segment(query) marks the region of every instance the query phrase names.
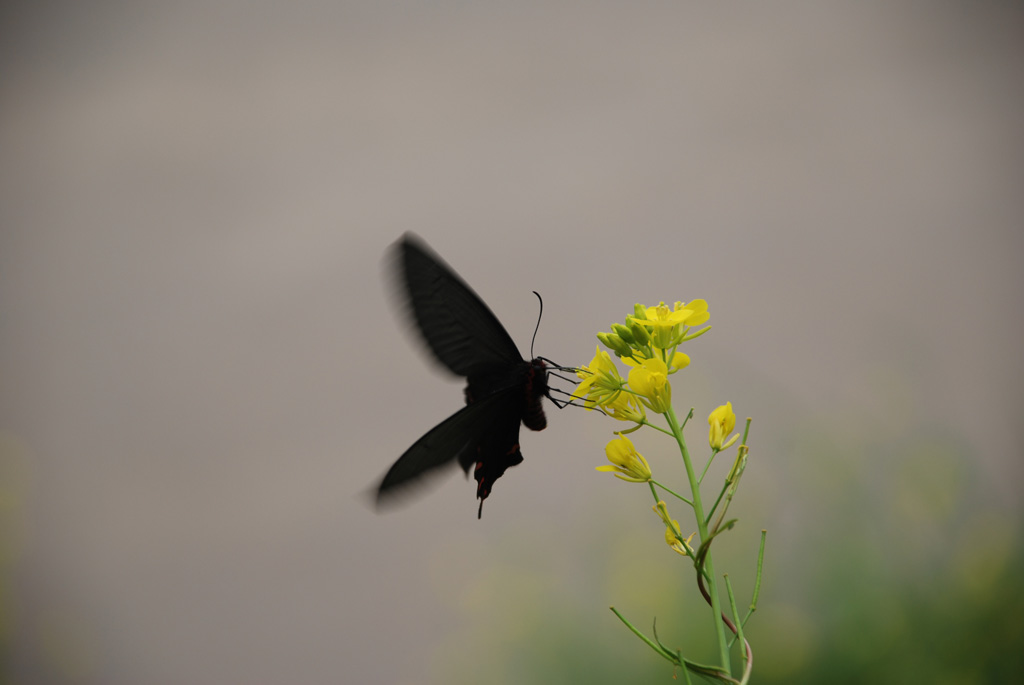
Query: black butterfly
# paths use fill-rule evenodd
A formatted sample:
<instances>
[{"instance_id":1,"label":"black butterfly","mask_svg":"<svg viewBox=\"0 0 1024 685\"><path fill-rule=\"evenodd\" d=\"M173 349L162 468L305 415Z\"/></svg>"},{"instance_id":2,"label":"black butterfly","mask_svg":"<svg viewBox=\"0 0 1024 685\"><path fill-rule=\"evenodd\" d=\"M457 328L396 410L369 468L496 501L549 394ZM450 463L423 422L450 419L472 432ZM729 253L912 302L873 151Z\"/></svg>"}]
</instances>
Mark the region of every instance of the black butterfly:
<instances>
[{"instance_id":1,"label":"black butterfly","mask_svg":"<svg viewBox=\"0 0 1024 685\"><path fill-rule=\"evenodd\" d=\"M541 399L549 393L546 365L541 359L524 360L514 342L496 317L467 284L413 234L405 234L396 246L399 259L399 274L416 323L427 345L439 361L455 374L466 377L468 384L465 390L466 406L422 436L393 464L378 487L377 500L378 505L398 489L429 471L456 459L466 473L473 465L479 503L478 517L495 481L510 467L523 462L519 441L520 422L536 432L547 427Z\"/></svg>"}]
</instances>

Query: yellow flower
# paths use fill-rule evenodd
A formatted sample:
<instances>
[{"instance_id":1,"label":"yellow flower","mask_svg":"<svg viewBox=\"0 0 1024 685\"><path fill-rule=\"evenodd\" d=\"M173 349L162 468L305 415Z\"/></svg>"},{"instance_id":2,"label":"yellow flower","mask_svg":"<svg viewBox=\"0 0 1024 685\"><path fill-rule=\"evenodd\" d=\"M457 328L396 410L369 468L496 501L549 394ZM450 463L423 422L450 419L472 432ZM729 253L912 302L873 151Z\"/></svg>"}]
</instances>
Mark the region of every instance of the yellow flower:
<instances>
[{"instance_id":1,"label":"yellow flower","mask_svg":"<svg viewBox=\"0 0 1024 685\"><path fill-rule=\"evenodd\" d=\"M736 417L731 406L731 402L727 402L726 405L719 406L710 414L708 420L710 428L709 433L709 441L710 445L713 450L720 451L730 446L738 439L738 435L735 435L723 444L724 439L735 429Z\"/></svg>"},{"instance_id":2,"label":"yellow flower","mask_svg":"<svg viewBox=\"0 0 1024 685\"><path fill-rule=\"evenodd\" d=\"M681 302L677 301L674 306L675 311L686 311L690 312L683 322L687 326L694 326L699 325L707 321L710 317L707 302L702 299L697 299L685 304Z\"/></svg>"},{"instance_id":3,"label":"yellow flower","mask_svg":"<svg viewBox=\"0 0 1024 685\"><path fill-rule=\"evenodd\" d=\"M606 415L618 420L642 423L646 418L644 407L634 395L626 393L620 393L615 399L603 404L602 408Z\"/></svg>"},{"instance_id":4,"label":"yellow flower","mask_svg":"<svg viewBox=\"0 0 1024 685\"><path fill-rule=\"evenodd\" d=\"M596 470L608 472L613 472L615 476L626 481L640 483L649 481L651 477L651 471L648 463L644 457L638 453L630 440L621 434L617 439L610 441L606 447L606 455L611 464L597 467Z\"/></svg>"},{"instance_id":5,"label":"yellow flower","mask_svg":"<svg viewBox=\"0 0 1024 685\"><path fill-rule=\"evenodd\" d=\"M677 301L671 309L663 302L656 306L650 307L636 305L634 315L627 317L627 322L635 332L637 327L648 331L653 345L662 349L672 348L684 340L685 329L706 322L709 318L706 300L694 300L687 304Z\"/></svg>"},{"instance_id":6,"label":"yellow flower","mask_svg":"<svg viewBox=\"0 0 1024 685\"><path fill-rule=\"evenodd\" d=\"M671 406L671 387L668 381L668 366L659 358L644 359L640 366L633 367L628 375L628 382L631 388L639 395L648 408L658 413L664 413Z\"/></svg>"},{"instance_id":7,"label":"yellow flower","mask_svg":"<svg viewBox=\"0 0 1024 685\"><path fill-rule=\"evenodd\" d=\"M671 547L678 553L686 557L692 550L691 541L696 533L692 533L686 539L682 538L679 525L677 520L671 519L668 513L666 504L663 500L659 500L652 508L662 521L666 524L665 541Z\"/></svg>"},{"instance_id":8,"label":"yellow flower","mask_svg":"<svg viewBox=\"0 0 1024 685\"><path fill-rule=\"evenodd\" d=\"M662 301L659 305L645 308L643 317L629 317L627 321L644 326L650 331L652 341L655 346L665 349L674 345L674 339L678 337L681 327L692 312L685 309L673 311Z\"/></svg>"},{"instance_id":9,"label":"yellow flower","mask_svg":"<svg viewBox=\"0 0 1024 685\"><path fill-rule=\"evenodd\" d=\"M675 352L669 366L669 374L673 373L689 365L691 360L690 360L689 356L681 352Z\"/></svg>"},{"instance_id":10,"label":"yellow flower","mask_svg":"<svg viewBox=\"0 0 1024 685\"><path fill-rule=\"evenodd\" d=\"M659 305L646 308L645 313L648 324L656 327L671 327L684 323L690 315L692 311L682 308L682 302L677 302L674 309L670 309L664 302L660 302Z\"/></svg>"},{"instance_id":11,"label":"yellow flower","mask_svg":"<svg viewBox=\"0 0 1024 685\"><path fill-rule=\"evenodd\" d=\"M673 520L671 525L666 528L665 539L666 543L675 551L682 556L689 556L692 550L691 541L696 533L692 533L686 538L680 541L681 535L679 532L678 522Z\"/></svg>"},{"instance_id":12,"label":"yellow flower","mask_svg":"<svg viewBox=\"0 0 1024 685\"><path fill-rule=\"evenodd\" d=\"M595 355L591 362L577 371L577 376L583 380L574 391L573 396L579 399L585 399L584 403L587 409L591 409L596 405L604 405L614 403L620 395L624 382L608 353L595 347Z\"/></svg>"},{"instance_id":13,"label":"yellow flower","mask_svg":"<svg viewBox=\"0 0 1024 685\"><path fill-rule=\"evenodd\" d=\"M633 367L640 366L647 358L656 358L660 359L664 356L663 352L660 348L654 347L652 349L653 354L649 356L644 350L634 350L632 357L622 357L621 360L627 365ZM668 365L668 373L671 374L689 365L691 361L689 356L684 353L676 351L673 355L671 361Z\"/></svg>"}]
</instances>

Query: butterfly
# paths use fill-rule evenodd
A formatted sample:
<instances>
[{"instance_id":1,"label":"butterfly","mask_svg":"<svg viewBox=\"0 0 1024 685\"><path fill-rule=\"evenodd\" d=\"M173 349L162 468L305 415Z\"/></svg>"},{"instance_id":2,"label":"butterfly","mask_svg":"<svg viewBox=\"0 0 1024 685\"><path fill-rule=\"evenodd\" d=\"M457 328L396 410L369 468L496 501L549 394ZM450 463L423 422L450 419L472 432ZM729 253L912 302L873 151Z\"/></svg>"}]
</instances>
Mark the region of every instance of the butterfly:
<instances>
[{"instance_id":1,"label":"butterfly","mask_svg":"<svg viewBox=\"0 0 1024 685\"><path fill-rule=\"evenodd\" d=\"M395 245L399 279L417 328L434 357L451 372L467 379L464 407L434 427L408 448L390 468L378 486L376 498L378 505L428 472L456 461L467 474L471 467L477 484L478 518L495 482L511 467L523 462L519 441L520 424L537 432L547 427L541 399L549 394L547 365L539 358L528 361L523 358L513 340L489 308L449 266L414 234L406 233Z\"/></svg>"}]
</instances>

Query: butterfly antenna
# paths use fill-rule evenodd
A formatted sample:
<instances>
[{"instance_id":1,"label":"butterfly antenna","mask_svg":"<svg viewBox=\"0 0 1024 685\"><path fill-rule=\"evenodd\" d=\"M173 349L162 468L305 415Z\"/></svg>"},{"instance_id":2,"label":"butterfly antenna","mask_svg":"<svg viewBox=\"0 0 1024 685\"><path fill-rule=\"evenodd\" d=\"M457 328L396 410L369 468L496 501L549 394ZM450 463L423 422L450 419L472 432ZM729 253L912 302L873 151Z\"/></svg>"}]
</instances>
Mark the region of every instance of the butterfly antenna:
<instances>
[{"instance_id":1,"label":"butterfly antenna","mask_svg":"<svg viewBox=\"0 0 1024 685\"><path fill-rule=\"evenodd\" d=\"M530 358L535 358L533 353L536 336L539 330L540 323L543 313L543 299L537 291L532 291L539 301L539 311L534 333L531 341Z\"/></svg>"}]
</instances>

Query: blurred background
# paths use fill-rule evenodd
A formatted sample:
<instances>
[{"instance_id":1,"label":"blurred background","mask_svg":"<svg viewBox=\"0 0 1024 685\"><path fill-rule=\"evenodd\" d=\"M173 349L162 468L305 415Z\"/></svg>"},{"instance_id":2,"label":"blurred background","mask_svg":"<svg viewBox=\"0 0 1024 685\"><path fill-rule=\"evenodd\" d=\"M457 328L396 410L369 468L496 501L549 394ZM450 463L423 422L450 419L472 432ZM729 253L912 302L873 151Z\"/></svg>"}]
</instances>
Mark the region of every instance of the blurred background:
<instances>
[{"instance_id":1,"label":"blurred background","mask_svg":"<svg viewBox=\"0 0 1024 685\"><path fill-rule=\"evenodd\" d=\"M711 660L707 615L686 563L666 548L647 490L595 472L615 424L587 411L548 409L549 429L522 435L524 462L500 479L478 522L473 484L454 471L398 511L376 514L366 494L410 443L462 404L462 385L432 367L388 296L387 249L405 231L417 231L487 300L526 355L541 293L546 304L535 351L569 365L589 362L597 333L630 313L634 302L708 299L714 331L689 345L693 363L673 384L677 409L696 408L687 436L702 461L709 411L729 399L740 417L753 416L749 465L733 509L740 525L716 543L716 566L733 578L741 607L750 599L760 529L769 529L761 603L749 626L757 683L1015 682L1024 674L1024 547L1021 543L1022 261L1024 254L1024 10L1016 3L428 2L5 2L0 32L0 646L5 683L458 683L669 682L673 670L616 621L609 604L693 659ZM633 437L662 482L684 487L685 477L671 445L642 431ZM723 458L708 482L720 482L730 464Z\"/></svg>"}]
</instances>

